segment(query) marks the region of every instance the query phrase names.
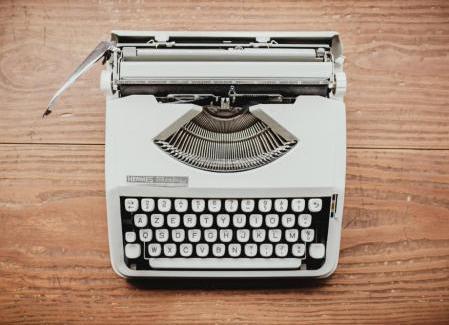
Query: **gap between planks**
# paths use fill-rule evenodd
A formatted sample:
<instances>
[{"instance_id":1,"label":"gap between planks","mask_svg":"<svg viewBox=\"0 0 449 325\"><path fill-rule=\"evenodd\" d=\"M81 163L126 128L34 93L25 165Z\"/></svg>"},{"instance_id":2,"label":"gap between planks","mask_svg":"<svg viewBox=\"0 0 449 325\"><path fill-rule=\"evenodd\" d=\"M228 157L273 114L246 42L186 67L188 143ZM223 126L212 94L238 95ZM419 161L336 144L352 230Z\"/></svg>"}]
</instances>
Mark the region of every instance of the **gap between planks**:
<instances>
[{"instance_id":1,"label":"gap between planks","mask_svg":"<svg viewBox=\"0 0 449 325\"><path fill-rule=\"evenodd\" d=\"M449 148L433 148L411 147L387 147L365 146L347 146L347 149L356 150L393 150L416 151L449 151ZM0 145L16 145L20 146L24 145L28 146L31 145L54 146L104 146L106 143L78 143L44 142L0 142Z\"/></svg>"}]
</instances>

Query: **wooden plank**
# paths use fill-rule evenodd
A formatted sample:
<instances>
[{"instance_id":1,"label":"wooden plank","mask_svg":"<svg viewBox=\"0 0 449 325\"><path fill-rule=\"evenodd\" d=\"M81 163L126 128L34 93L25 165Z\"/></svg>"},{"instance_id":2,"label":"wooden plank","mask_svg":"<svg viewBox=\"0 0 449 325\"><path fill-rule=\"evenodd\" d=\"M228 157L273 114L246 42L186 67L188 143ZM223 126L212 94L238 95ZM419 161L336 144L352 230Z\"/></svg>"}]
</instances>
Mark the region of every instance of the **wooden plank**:
<instances>
[{"instance_id":1,"label":"wooden plank","mask_svg":"<svg viewBox=\"0 0 449 325\"><path fill-rule=\"evenodd\" d=\"M449 149L449 113L448 107L449 89L446 83L449 77L449 3L445 1L402 1L386 2L360 1L356 2L334 1L327 2L289 1L246 1L230 0L225 2L195 1L125 1L121 2L101 1L49 1L0 1L0 95L2 102L0 109L0 143L104 143L104 99L98 88L99 72L101 68L97 67L64 96L53 116L43 122L40 117L49 99L73 69L98 42L109 37L110 29L207 30L335 30L341 32L346 56L346 71L350 81L346 100L348 115L348 143L350 147L431 148Z\"/></svg>"},{"instance_id":2,"label":"wooden plank","mask_svg":"<svg viewBox=\"0 0 449 325\"><path fill-rule=\"evenodd\" d=\"M378 324L399 323L444 324L449 318L449 172L448 151L349 149L346 201L340 266L332 278L319 282L284 281L248 282L168 282L162 288L159 281L136 285L127 282L114 274L109 264L103 178L103 146L89 145L0 145L0 268L0 314L4 323L148 323L208 324L213 323L281 324L294 323L344 324L351 322Z\"/></svg>"}]
</instances>

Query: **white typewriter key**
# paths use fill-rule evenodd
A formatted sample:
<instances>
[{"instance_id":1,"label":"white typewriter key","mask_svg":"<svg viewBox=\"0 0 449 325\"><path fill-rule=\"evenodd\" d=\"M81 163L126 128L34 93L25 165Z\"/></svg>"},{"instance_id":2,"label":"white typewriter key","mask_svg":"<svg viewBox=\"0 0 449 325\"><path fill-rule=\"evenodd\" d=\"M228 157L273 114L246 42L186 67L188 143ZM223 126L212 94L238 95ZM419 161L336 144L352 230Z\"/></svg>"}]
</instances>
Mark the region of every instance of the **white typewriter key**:
<instances>
[{"instance_id":1,"label":"white typewriter key","mask_svg":"<svg viewBox=\"0 0 449 325\"><path fill-rule=\"evenodd\" d=\"M164 253L164 255L168 257L172 257L175 256L176 252L176 245L171 243L169 244L165 244L163 249Z\"/></svg>"},{"instance_id":2,"label":"white typewriter key","mask_svg":"<svg viewBox=\"0 0 449 325\"><path fill-rule=\"evenodd\" d=\"M208 255L209 251L209 246L206 244L197 244L196 247L196 255L200 257L206 257Z\"/></svg>"},{"instance_id":3,"label":"white typewriter key","mask_svg":"<svg viewBox=\"0 0 449 325\"><path fill-rule=\"evenodd\" d=\"M296 220L295 215L291 214L284 214L282 217L282 226L286 228L290 228L294 226Z\"/></svg>"},{"instance_id":4,"label":"white typewriter key","mask_svg":"<svg viewBox=\"0 0 449 325\"><path fill-rule=\"evenodd\" d=\"M299 238L299 233L298 229L287 229L285 232L285 240L288 242L297 242Z\"/></svg>"},{"instance_id":5,"label":"white typewriter key","mask_svg":"<svg viewBox=\"0 0 449 325\"><path fill-rule=\"evenodd\" d=\"M201 199L193 199L191 204L192 206L192 210L199 213L203 212L205 208L205 200Z\"/></svg>"},{"instance_id":6,"label":"white typewriter key","mask_svg":"<svg viewBox=\"0 0 449 325\"><path fill-rule=\"evenodd\" d=\"M151 241L152 237L152 230L150 229L140 229L139 231L139 235L140 241L144 242L148 242Z\"/></svg>"},{"instance_id":7,"label":"white typewriter key","mask_svg":"<svg viewBox=\"0 0 449 325\"><path fill-rule=\"evenodd\" d=\"M309 214L300 214L298 218L298 223L300 227L305 228L310 227L312 222L312 216Z\"/></svg>"},{"instance_id":8,"label":"white typewriter key","mask_svg":"<svg viewBox=\"0 0 449 325\"><path fill-rule=\"evenodd\" d=\"M296 257L304 257L305 253L305 244L295 244L293 245L292 246L292 255Z\"/></svg>"},{"instance_id":9,"label":"white typewriter key","mask_svg":"<svg viewBox=\"0 0 449 325\"><path fill-rule=\"evenodd\" d=\"M267 214L265 219L265 223L267 227L272 228L277 227L279 223L279 216L276 214Z\"/></svg>"},{"instance_id":10,"label":"white typewriter key","mask_svg":"<svg viewBox=\"0 0 449 325\"><path fill-rule=\"evenodd\" d=\"M136 227L145 227L148 223L148 218L146 214L138 214L134 215L134 223Z\"/></svg>"},{"instance_id":11,"label":"white typewriter key","mask_svg":"<svg viewBox=\"0 0 449 325\"><path fill-rule=\"evenodd\" d=\"M142 199L141 202L141 209L145 212L152 212L154 210L155 204L154 199L148 198L146 199Z\"/></svg>"},{"instance_id":12,"label":"white typewriter key","mask_svg":"<svg viewBox=\"0 0 449 325\"><path fill-rule=\"evenodd\" d=\"M258 228L262 226L263 220L263 216L260 214L251 214L249 218L249 222L250 226L254 228Z\"/></svg>"},{"instance_id":13,"label":"white typewriter key","mask_svg":"<svg viewBox=\"0 0 449 325\"><path fill-rule=\"evenodd\" d=\"M173 229L171 234L173 235L171 237L174 242L183 242L185 238L185 230L183 229Z\"/></svg>"},{"instance_id":14,"label":"white typewriter key","mask_svg":"<svg viewBox=\"0 0 449 325\"><path fill-rule=\"evenodd\" d=\"M228 252L231 257L236 257L240 256L241 252L241 245L239 244L230 244L228 247Z\"/></svg>"},{"instance_id":15,"label":"white typewriter key","mask_svg":"<svg viewBox=\"0 0 449 325\"><path fill-rule=\"evenodd\" d=\"M240 228L244 227L246 223L246 215L242 214L236 214L234 215L233 216L233 224L235 227Z\"/></svg>"},{"instance_id":16,"label":"white typewriter key","mask_svg":"<svg viewBox=\"0 0 449 325\"><path fill-rule=\"evenodd\" d=\"M197 216L194 214L185 214L183 217L183 222L185 227L190 228L192 228L196 226L197 220Z\"/></svg>"},{"instance_id":17,"label":"white typewriter key","mask_svg":"<svg viewBox=\"0 0 449 325\"><path fill-rule=\"evenodd\" d=\"M288 208L288 200L286 199L276 199L275 201L274 208L275 206L275 211L280 213L285 212Z\"/></svg>"},{"instance_id":18,"label":"white typewriter key","mask_svg":"<svg viewBox=\"0 0 449 325\"><path fill-rule=\"evenodd\" d=\"M298 269L301 265L301 259L295 258L248 258L246 257L238 258L183 258L172 257L172 258L149 258L149 264L152 268L157 269L209 269L213 270L234 269L260 270L263 269Z\"/></svg>"},{"instance_id":19,"label":"white typewriter key","mask_svg":"<svg viewBox=\"0 0 449 325\"><path fill-rule=\"evenodd\" d=\"M226 248L224 244L214 244L212 247L212 254L216 257L221 257L225 254L226 250Z\"/></svg>"},{"instance_id":20,"label":"white typewriter key","mask_svg":"<svg viewBox=\"0 0 449 325\"><path fill-rule=\"evenodd\" d=\"M201 238L201 231L198 229L192 229L188 230L188 240L193 243L199 242Z\"/></svg>"},{"instance_id":21,"label":"white typewriter key","mask_svg":"<svg viewBox=\"0 0 449 325\"><path fill-rule=\"evenodd\" d=\"M192 254L193 250L192 244L186 243L180 245L180 252L181 256L186 257L190 256Z\"/></svg>"},{"instance_id":22,"label":"white typewriter key","mask_svg":"<svg viewBox=\"0 0 449 325\"><path fill-rule=\"evenodd\" d=\"M288 245L286 244L277 244L275 248L275 252L276 256L281 257L285 257L287 255L288 251Z\"/></svg>"},{"instance_id":23,"label":"white typewriter key","mask_svg":"<svg viewBox=\"0 0 449 325\"><path fill-rule=\"evenodd\" d=\"M221 200L219 199L209 199L208 202L208 210L211 212L215 213L220 211L221 207Z\"/></svg>"},{"instance_id":24,"label":"white typewriter key","mask_svg":"<svg viewBox=\"0 0 449 325\"><path fill-rule=\"evenodd\" d=\"M257 245L255 244L246 244L244 248L245 254L248 257L254 257L257 253Z\"/></svg>"},{"instance_id":25,"label":"white typewriter key","mask_svg":"<svg viewBox=\"0 0 449 325\"><path fill-rule=\"evenodd\" d=\"M320 243L314 243L309 245L309 256L315 259L319 259L324 258L325 254L325 248L324 244Z\"/></svg>"},{"instance_id":26,"label":"white typewriter key","mask_svg":"<svg viewBox=\"0 0 449 325\"><path fill-rule=\"evenodd\" d=\"M225 200L225 210L228 212L236 212L238 208L238 201L234 199L229 199Z\"/></svg>"},{"instance_id":27,"label":"white typewriter key","mask_svg":"<svg viewBox=\"0 0 449 325\"><path fill-rule=\"evenodd\" d=\"M230 222L230 216L227 214L218 214L217 217L217 225L222 228L225 228L229 226Z\"/></svg>"},{"instance_id":28,"label":"white typewriter key","mask_svg":"<svg viewBox=\"0 0 449 325\"><path fill-rule=\"evenodd\" d=\"M180 215L178 214L168 214L167 217L167 225L172 228L174 228L179 227L180 223Z\"/></svg>"},{"instance_id":29,"label":"white typewriter key","mask_svg":"<svg viewBox=\"0 0 449 325\"><path fill-rule=\"evenodd\" d=\"M176 212L180 212L181 213L187 211L188 207L188 201L185 199L175 199L174 203L174 207Z\"/></svg>"},{"instance_id":30,"label":"white typewriter key","mask_svg":"<svg viewBox=\"0 0 449 325\"><path fill-rule=\"evenodd\" d=\"M125 199L124 203L126 211L130 212L134 212L138 210L139 204L138 205L138 200L134 198L128 198L126 199Z\"/></svg>"},{"instance_id":31,"label":"white typewriter key","mask_svg":"<svg viewBox=\"0 0 449 325\"><path fill-rule=\"evenodd\" d=\"M282 236L282 231L279 229L270 229L268 233L268 237L270 242L279 242L281 240Z\"/></svg>"},{"instance_id":32,"label":"white typewriter key","mask_svg":"<svg viewBox=\"0 0 449 325\"><path fill-rule=\"evenodd\" d=\"M300 212L304 211L305 205L305 200L303 199L293 199L291 202L291 207L294 212Z\"/></svg>"},{"instance_id":33,"label":"white typewriter key","mask_svg":"<svg viewBox=\"0 0 449 325\"><path fill-rule=\"evenodd\" d=\"M260 247L260 252L261 256L266 257L270 257L272 255L273 251L273 245L271 244L262 244Z\"/></svg>"},{"instance_id":34,"label":"white typewriter key","mask_svg":"<svg viewBox=\"0 0 449 325\"><path fill-rule=\"evenodd\" d=\"M260 212L268 212L270 211L272 206L272 202L271 199L260 199L258 203L258 208Z\"/></svg>"},{"instance_id":35,"label":"white typewriter key","mask_svg":"<svg viewBox=\"0 0 449 325\"><path fill-rule=\"evenodd\" d=\"M126 244L125 247L125 256L130 259L134 259L140 257L141 253L141 248L140 244L136 244L138 243L134 244Z\"/></svg>"},{"instance_id":36,"label":"white typewriter key","mask_svg":"<svg viewBox=\"0 0 449 325\"><path fill-rule=\"evenodd\" d=\"M132 243L133 242L136 240L136 233L134 232L126 232L125 234L125 238L126 242Z\"/></svg>"},{"instance_id":37,"label":"white typewriter key","mask_svg":"<svg viewBox=\"0 0 449 325\"><path fill-rule=\"evenodd\" d=\"M213 222L213 216L210 214L201 214L200 217L200 223L201 227L206 228L208 228L212 226Z\"/></svg>"},{"instance_id":38,"label":"white typewriter key","mask_svg":"<svg viewBox=\"0 0 449 325\"><path fill-rule=\"evenodd\" d=\"M243 212L249 213L253 211L254 209L255 203L253 199L243 199L241 202L241 208Z\"/></svg>"},{"instance_id":39,"label":"white typewriter key","mask_svg":"<svg viewBox=\"0 0 449 325\"><path fill-rule=\"evenodd\" d=\"M215 242L217 239L217 230L215 229L208 229L204 230L204 238L206 242Z\"/></svg>"},{"instance_id":40,"label":"white typewriter key","mask_svg":"<svg viewBox=\"0 0 449 325\"><path fill-rule=\"evenodd\" d=\"M266 234L266 230L264 229L253 229L252 234L253 241L258 242L263 242L265 240Z\"/></svg>"},{"instance_id":41,"label":"white typewriter key","mask_svg":"<svg viewBox=\"0 0 449 325\"><path fill-rule=\"evenodd\" d=\"M170 211L171 207L171 200L169 199L158 199L158 210L161 212L166 212Z\"/></svg>"},{"instance_id":42,"label":"white typewriter key","mask_svg":"<svg viewBox=\"0 0 449 325\"><path fill-rule=\"evenodd\" d=\"M312 229L303 229L301 232L301 237L302 241L307 242L309 242L313 241L314 237L314 230Z\"/></svg>"},{"instance_id":43,"label":"white typewriter key","mask_svg":"<svg viewBox=\"0 0 449 325\"><path fill-rule=\"evenodd\" d=\"M161 245L157 243L153 243L148 245L148 254L152 257L156 257L160 255L161 253Z\"/></svg>"},{"instance_id":44,"label":"white typewriter key","mask_svg":"<svg viewBox=\"0 0 449 325\"><path fill-rule=\"evenodd\" d=\"M238 229L236 234L237 240L240 242L244 242L242 243L248 242L250 237L250 233L248 229Z\"/></svg>"},{"instance_id":45,"label":"white typewriter key","mask_svg":"<svg viewBox=\"0 0 449 325\"><path fill-rule=\"evenodd\" d=\"M155 231L155 235L156 241L161 242L166 242L168 240L169 234L168 230L166 229L158 229Z\"/></svg>"},{"instance_id":46,"label":"white typewriter key","mask_svg":"<svg viewBox=\"0 0 449 325\"><path fill-rule=\"evenodd\" d=\"M161 214L152 214L151 217L151 223L152 227L159 228L157 227L162 227L164 223L164 216Z\"/></svg>"},{"instance_id":47,"label":"white typewriter key","mask_svg":"<svg viewBox=\"0 0 449 325\"><path fill-rule=\"evenodd\" d=\"M233 236L233 233L231 229L221 229L220 232L220 241L225 242L227 242L226 243L231 241Z\"/></svg>"},{"instance_id":48,"label":"white typewriter key","mask_svg":"<svg viewBox=\"0 0 449 325\"><path fill-rule=\"evenodd\" d=\"M315 198L313 199L309 199L308 203L308 207L310 212L317 212L321 211L322 207L322 200L319 198Z\"/></svg>"}]
</instances>

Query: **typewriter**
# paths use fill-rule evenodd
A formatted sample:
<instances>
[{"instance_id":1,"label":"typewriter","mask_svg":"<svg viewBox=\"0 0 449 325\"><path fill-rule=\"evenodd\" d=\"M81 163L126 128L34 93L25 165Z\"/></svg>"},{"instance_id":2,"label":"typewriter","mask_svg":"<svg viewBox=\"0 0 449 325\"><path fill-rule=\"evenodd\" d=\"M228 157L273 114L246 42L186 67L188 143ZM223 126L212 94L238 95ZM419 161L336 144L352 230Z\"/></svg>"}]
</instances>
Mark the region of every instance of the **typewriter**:
<instances>
[{"instance_id":1,"label":"typewriter","mask_svg":"<svg viewBox=\"0 0 449 325\"><path fill-rule=\"evenodd\" d=\"M113 268L119 275L126 277L236 277L240 278L303 277L327 277L335 270L338 262L344 198L346 158L346 130L344 97L346 86L341 43L336 32L149 32L115 31L108 42L101 42L53 97L44 115L48 115L62 93L101 58L106 66L101 75L101 88L106 94L105 174L110 255Z\"/></svg>"}]
</instances>

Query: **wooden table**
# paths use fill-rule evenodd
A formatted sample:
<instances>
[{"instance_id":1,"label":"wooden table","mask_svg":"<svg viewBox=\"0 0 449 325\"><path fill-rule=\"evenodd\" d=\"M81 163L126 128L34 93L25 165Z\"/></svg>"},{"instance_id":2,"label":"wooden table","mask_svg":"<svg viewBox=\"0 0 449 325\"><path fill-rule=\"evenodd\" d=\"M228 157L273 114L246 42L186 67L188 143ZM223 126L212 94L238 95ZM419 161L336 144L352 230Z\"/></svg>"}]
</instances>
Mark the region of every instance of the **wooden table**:
<instances>
[{"instance_id":1,"label":"wooden table","mask_svg":"<svg viewBox=\"0 0 449 325\"><path fill-rule=\"evenodd\" d=\"M39 1L0 1L0 323L7 323L225 323L266 324L311 323L326 324L449 323L449 3L445 1L346 1L318 2L273 1L109 1L70 1L43 0ZM98 87L100 66L81 79L63 98L54 114L42 121L41 114L55 90L99 40L108 39L110 29L190 30L335 30L341 33L346 55L345 69L350 80L347 95L348 155L347 184L340 267L329 280L318 282L291 281L247 282L218 281L129 283L114 274L109 264L104 185L104 98Z\"/></svg>"}]
</instances>

